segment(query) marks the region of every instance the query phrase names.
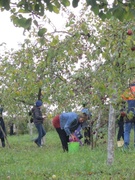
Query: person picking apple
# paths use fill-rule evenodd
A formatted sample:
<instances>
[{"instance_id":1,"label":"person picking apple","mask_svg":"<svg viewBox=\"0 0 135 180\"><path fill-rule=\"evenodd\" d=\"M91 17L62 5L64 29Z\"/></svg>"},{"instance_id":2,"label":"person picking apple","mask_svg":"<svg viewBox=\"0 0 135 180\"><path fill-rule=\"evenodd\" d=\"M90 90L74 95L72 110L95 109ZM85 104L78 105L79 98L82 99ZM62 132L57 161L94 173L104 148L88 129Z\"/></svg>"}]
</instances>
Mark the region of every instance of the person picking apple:
<instances>
[{"instance_id":1,"label":"person picking apple","mask_svg":"<svg viewBox=\"0 0 135 180\"><path fill-rule=\"evenodd\" d=\"M69 138L70 138L74 141L76 140L76 136L74 134L75 130L83 123L88 120L88 115L84 113L78 114L74 112L67 112L65 113L61 113L61 114L56 116L53 118L52 123L58 134L61 141L62 147L64 152L68 152L68 146Z\"/></svg>"}]
</instances>

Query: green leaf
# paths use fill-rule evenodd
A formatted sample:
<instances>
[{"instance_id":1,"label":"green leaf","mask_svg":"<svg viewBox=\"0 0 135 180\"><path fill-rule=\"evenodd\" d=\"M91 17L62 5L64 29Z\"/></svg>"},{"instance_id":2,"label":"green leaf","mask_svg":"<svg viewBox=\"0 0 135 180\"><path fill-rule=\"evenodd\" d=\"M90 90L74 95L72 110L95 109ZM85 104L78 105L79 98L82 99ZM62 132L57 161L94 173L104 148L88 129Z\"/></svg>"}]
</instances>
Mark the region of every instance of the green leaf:
<instances>
[{"instance_id":1,"label":"green leaf","mask_svg":"<svg viewBox=\"0 0 135 180\"><path fill-rule=\"evenodd\" d=\"M109 19L112 17L112 14L109 10L106 14L106 18Z\"/></svg>"},{"instance_id":2,"label":"green leaf","mask_svg":"<svg viewBox=\"0 0 135 180\"><path fill-rule=\"evenodd\" d=\"M61 5L58 1L55 1L55 4L58 9L62 6Z\"/></svg>"},{"instance_id":3,"label":"green leaf","mask_svg":"<svg viewBox=\"0 0 135 180\"><path fill-rule=\"evenodd\" d=\"M0 7L3 7L7 10L11 9L10 8L10 0L0 0Z\"/></svg>"},{"instance_id":4,"label":"green leaf","mask_svg":"<svg viewBox=\"0 0 135 180\"><path fill-rule=\"evenodd\" d=\"M43 37L44 35L47 31L47 29L45 28L43 28L38 31L38 36Z\"/></svg>"},{"instance_id":5,"label":"green leaf","mask_svg":"<svg viewBox=\"0 0 135 180\"><path fill-rule=\"evenodd\" d=\"M57 15L59 13L59 9L55 6L53 6L53 10Z\"/></svg>"},{"instance_id":6,"label":"green leaf","mask_svg":"<svg viewBox=\"0 0 135 180\"><path fill-rule=\"evenodd\" d=\"M97 5L96 0L86 0L87 4L88 5L92 5L90 6L95 7Z\"/></svg>"},{"instance_id":7,"label":"green leaf","mask_svg":"<svg viewBox=\"0 0 135 180\"><path fill-rule=\"evenodd\" d=\"M91 9L97 16L99 13L99 6L97 4L95 7L94 5Z\"/></svg>"},{"instance_id":8,"label":"green leaf","mask_svg":"<svg viewBox=\"0 0 135 180\"><path fill-rule=\"evenodd\" d=\"M91 5L91 9L96 15L99 14L99 6L96 2L95 0L87 0L87 5Z\"/></svg>"},{"instance_id":9,"label":"green leaf","mask_svg":"<svg viewBox=\"0 0 135 180\"><path fill-rule=\"evenodd\" d=\"M28 18L27 20L26 18L26 21L23 27L28 30L30 30L32 21L32 18Z\"/></svg>"},{"instance_id":10,"label":"green leaf","mask_svg":"<svg viewBox=\"0 0 135 180\"><path fill-rule=\"evenodd\" d=\"M72 1L72 5L75 9L78 5L79 0L74 0Z\"/></svg>"},{"instance_id":11,"label":"green leaf","mask_svg":"<svg viewBox=\"0 0 135 180\"><path fill-rule=\"evenodd\" d=\"M49 3L48 5L47 3L47 7L50 12L54 11L53 10L53 5Z\"/></svg>"},{"instance_id":12,"label":"green leaf","mask_svg":"<svg viewBox=\"0 0 135 180\"><path fill-rule=\"evenodd\" d=\"M55 36L50 44L52 46L58 45L56 44L60 41L59 40L58 36Z\"/></svg>"},{"instance_id":13,"label":"green leaf","mask_svg":"<svg viewBox=\"0 0 135 180\"><path fill-rule=\"evenodd\" d=\"M25 29L30 30L32 21L32 19L30 18L27 19L23 17L21 18L19 18L15 16L11 16L11 20L12 19L14 24L20 27L23 27Z\"/></svg>"},{"instance_id":14,"label":"green leaf","mask_svg":"<svg viewBox=\"0 0 135 180\"><path fill-rule=\"evenodd\" d=\"M44 0L45 3L50 4L50 0Z\"/></svg>"},{"instance_id":15,"label":"green leaf","mask_svg":"<svg viewBox=\"0 0 135 180\"><path fill-rule=\"evenodd\" d=\"M21 0L17 5L17 7L19 7L25 4L25 0Z\"/></svg>"},{"instance_id":16,"label":"green leaf","mask_svg":"<svg viewBox=\"0 0 135 180\"><path fill-rule=\"evenodd\" d=\"M38 22L35 20L33 22L38 28Z\"/></svg>"},{"instance_id":17,"label":"green leaf","mask_svg":"<svg viewBox=\"0 0 135 180\"><path fill-rule=\"evenodd\" d=\"M39 4L36 4L35 7L35 11L37 11L38 13L39 9Z\"/></svg>"},{"instance_id":18,"label":"green leaf","mask_svg":"<svg viewBox=\"0 0 135 180\"><path fill-rule=\"evenodd\" d=\"M120 6L118 5L114 8L112 8L113 15L121 21L125 20L124 19L124 14L127 12Z\"/></svg>"},{"instance_id":19,"label":"green leaf","mask_svg":"<svg viewBox=\"0 0 135 180\"><path fill-rule=\"evenodd\" d=\"M41 4L40 11L39 10L39 15L42 16L44 15L44 11L45 7L44 9L44 4Z\"/></svg>"},{"instance_id":20,"label":"green leaf","mask_svg":"<svg viewBox=\"0 0 135 180\"><path fill-rule=\"evenodd\" d=\"M99 13L99 17L104 21L106 18L106 14L102 13L104 12L102 11Z\"/></svg>"},{"instance_id":21,"label":"green leaf","mask_svg":"<svg viewBox=\"0 0 135 180\"><path fill-rule=\"evenodd\" d=\"M17 12L22 13L29 13L29 11L24 9L19 9L19 11Z\"/></svg>"},{"instance_id":22,"label":"green leaf","mask_svg":"<svg viewBox=\"0 0 135 180\"><path fill-rule=\"evenodd\" d=\"M132 11L128 11L124 14L124 18L125 20L129 20L134 19L135 14L134 10Z\"/></svg>"},{"instance_id":23,"label":"green leaf","mask_svg":"<svg viewBox=\"0 0 135 180\"><path fill-rule=\"evenodd\" d=\"M61 2L65 7L70 6L70 1L68 0L62 0L62 2Z\"/></svg>"}]
</instances>

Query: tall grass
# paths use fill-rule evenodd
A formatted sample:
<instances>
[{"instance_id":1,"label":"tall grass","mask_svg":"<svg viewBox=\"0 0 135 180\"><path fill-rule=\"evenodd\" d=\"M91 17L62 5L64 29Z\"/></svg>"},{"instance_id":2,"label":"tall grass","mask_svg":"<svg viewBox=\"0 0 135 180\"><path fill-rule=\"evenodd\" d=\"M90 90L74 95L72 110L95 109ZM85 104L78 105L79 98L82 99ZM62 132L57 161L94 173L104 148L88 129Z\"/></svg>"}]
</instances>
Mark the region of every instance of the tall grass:
<instances>
[{"instance_id":1,"label":"tall grass","mask_svg":"<svg viewBox=\"0 0 135 180\"><path fill-rule=\"evenodd\" d=\"M59 180L135 180L135 152L131 141L131 148L126 152L122 151L122 148L115 148L115 158L114 162L112 166L108 166L106 162L107 158L107 144L100 143L95 149L91 150L90 146L86 146L80 147L79 151L75 153L63 153L60 141L55 131L51 131L46 134L46 140L45 144L42 149L38 147L31 141L31 137L29 135L11 136L8 137L8 141L12 147L10 149L7 144L5 148L0 147L0 180L4 180L8 179L15 180L50 180L54 179Z\"/></svg>"}]
</instances>

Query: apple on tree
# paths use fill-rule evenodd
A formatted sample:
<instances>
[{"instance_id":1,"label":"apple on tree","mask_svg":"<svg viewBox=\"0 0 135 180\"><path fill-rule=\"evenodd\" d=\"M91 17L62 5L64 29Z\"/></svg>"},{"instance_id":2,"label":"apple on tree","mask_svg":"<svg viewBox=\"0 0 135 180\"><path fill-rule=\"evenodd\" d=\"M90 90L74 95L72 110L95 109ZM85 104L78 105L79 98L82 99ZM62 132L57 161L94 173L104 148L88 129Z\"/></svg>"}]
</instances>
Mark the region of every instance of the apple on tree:
<instances>
[{"instance_id":1,"label":"apple on tree","mask_svg":"<svg viewBox=\"0 0 135 180\"><path fill-rule=\"evenodd\" d=\"M121 112L121 116L124 116L122 117L126 116L126 113L125 112Z\"/></svg>"},{"instance_id":2,"label":"apple on tree","mask_svg":"<svg viewBox=\"0 0 135 180\"><path fill-rule=\"evenodd\" d=\"M135 46L130 49L133 51L135 51Z\"/></svg>"},{"instance_id":3,"label":"apple on tree","mask_svg":"<svg viewBox=\"0 0 135 180\"><path fill-rule=\"evenodd\" d=\"M131 29L128 29L127 31L127 35L132 35L133 33Z\"/></svg>"}]
</instances>

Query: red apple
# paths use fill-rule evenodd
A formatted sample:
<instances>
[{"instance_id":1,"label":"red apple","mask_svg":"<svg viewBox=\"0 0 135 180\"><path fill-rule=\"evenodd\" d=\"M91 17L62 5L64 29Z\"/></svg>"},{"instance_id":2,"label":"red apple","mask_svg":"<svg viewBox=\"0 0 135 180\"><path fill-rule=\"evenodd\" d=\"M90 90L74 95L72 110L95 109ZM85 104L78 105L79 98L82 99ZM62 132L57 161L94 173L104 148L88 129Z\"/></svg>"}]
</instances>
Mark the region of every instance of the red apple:
<instances>
[{"instance_id":1,"label":"red apple","mask_svg":"<svg viewBox=\"0 0 135 180\"><path fill-rule=\"evenodd\" d=\"M131 29L128 29L127 34L128 35L132 35L133 33Z\"/></svg>"},{"instance_id":2,"label":"red apple","mask_svg":"<svg viewBox=\"0 0 135 180\"><path fill-rule=\"evenodd\" d=\"M135 46L130 49L133 51L135 51Z\"/></svg>"},{"instance_id":3,"label":"red apple","mask_svg":"<svg viewBox=\"0 0 135 180\"><path fill-rule=\"evenodd\" d=\"M124 116L122 117L126 116L126 113L125 112L121 112L121 116Z\"/></svg>"}]
</instances>

